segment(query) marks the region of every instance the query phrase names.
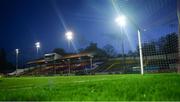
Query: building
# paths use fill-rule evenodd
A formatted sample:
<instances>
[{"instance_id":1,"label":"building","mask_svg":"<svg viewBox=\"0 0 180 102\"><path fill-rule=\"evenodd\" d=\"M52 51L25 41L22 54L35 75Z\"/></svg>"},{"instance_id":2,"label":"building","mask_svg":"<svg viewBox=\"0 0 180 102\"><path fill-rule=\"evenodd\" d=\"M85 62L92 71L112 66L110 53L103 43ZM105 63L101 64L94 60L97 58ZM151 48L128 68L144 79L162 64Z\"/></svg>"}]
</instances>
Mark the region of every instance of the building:
<instances>
[{"instance_id":1,"label":"building","mask_svg":"<svg viewBox=\"0 0 180 102\"><path fill-rule=\"evenodd\" d=\"M48 53L50 54L45 54L44 57L44 61L47 62L48 62L60 59L62 58L62 56L56 53Z\"/></svg>"}]
</instances>

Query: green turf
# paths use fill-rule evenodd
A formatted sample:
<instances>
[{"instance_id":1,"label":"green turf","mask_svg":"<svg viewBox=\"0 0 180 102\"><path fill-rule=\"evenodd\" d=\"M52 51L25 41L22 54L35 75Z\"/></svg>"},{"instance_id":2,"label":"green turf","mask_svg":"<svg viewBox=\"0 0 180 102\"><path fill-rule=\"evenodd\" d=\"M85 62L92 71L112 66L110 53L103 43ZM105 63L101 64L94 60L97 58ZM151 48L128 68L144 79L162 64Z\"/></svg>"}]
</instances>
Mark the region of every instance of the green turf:
<instances>
[{"instance_id":1,"label":"green turf","mask_svg":"<svg viewBox=\"0 0 180 102\"><path fill-rule=\"evenodd\" d=\"M71 100L76 101L97 101L95 100L107 101L111 100L112 101L120 100L122 101L127 100L136 101L141 100L162 101L160 100L167 101L180 101L180 74L150 74L142 76L133 74L134 75L107 75L85 76L69 76L71 77L66 76L62 77L63 76L55 77L31 77L9 78L0 78L0 100L25 100L23 101L31 100L35 101L36 100L59 100L67 101Z\"/></svg>"}]
</instances>

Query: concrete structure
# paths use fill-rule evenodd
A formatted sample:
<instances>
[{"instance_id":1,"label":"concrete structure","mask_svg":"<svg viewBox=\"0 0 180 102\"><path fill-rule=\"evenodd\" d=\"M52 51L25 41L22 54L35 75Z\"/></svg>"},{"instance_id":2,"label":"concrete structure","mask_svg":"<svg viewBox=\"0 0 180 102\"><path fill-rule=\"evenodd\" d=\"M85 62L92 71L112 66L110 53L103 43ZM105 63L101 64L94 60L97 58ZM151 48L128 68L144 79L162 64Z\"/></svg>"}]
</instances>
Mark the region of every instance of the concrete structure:
<instances>
[{"instance_id":1,"label":"concrete structure","mask_svg":"<svg viewBox=\"0 0 180 102\"><path fill-rule=\"evenodd\" d=\"M56 53L49 53L44 55L44 58L42 58L34 60L27 62L27 65L34 64L43 64L49 62L57 61L61 61L69 59L75 59L83 57L88 57L89 59L93 57L94 55L94 53L88 53L90 52L86 53L82 53L76 54L71 54L63 56L62 56Z\"/></svg>"},{"instance_id":2,"label":"concrete structure","mask_svg":"<svg viewBox=\"0 0 180 102\"><path fill-rule=\"evenodd\" d=\"M47 62L57 60L62 58L62 56L56 53L48 53L50 54L45 54L44 56L44 60Z\"/></svg>"}]
</instances>

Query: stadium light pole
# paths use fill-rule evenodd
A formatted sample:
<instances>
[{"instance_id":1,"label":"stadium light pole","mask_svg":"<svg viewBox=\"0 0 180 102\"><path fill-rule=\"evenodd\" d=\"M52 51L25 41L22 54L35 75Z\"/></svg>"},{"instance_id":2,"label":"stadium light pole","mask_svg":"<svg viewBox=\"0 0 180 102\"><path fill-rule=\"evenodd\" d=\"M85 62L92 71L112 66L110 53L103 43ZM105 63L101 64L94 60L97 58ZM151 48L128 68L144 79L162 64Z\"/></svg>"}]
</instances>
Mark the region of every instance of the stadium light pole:
<instances>
[{"instance_id":1,"label":"stadium light pole","mask_svg":"<svg viewBox=\"0 0 180 102\"><path fill-rule=\"evenodd\" d=\"M70 48L70 42L72 41L73 37L73 32L69 31L65 33L66 38L68 41L68 48Z\"/></svg>"},{"instance_id":2,"label":"stadium light pole","mask_svg":"<svg viewBox=\"0 0 180 102\"><path fill-rule=\"evenodd\" d=\"M68 41L68 47L70 50L70 42L72 41L73 37L73 32L69 31L65 33L66 38ZM68 59L69 72L69 76L71 72L70 65L70 59Z\"/></svg>"},{"instance_id":3,"label":"stadium light pole","mask_svg":"<svg viewBox=\"0 0 180 102\"><path fill-rule=\"evenodd\" d=\"M68 61L69 72L69 76L71 72L70 65L70 59L67 59Z\"/></svg>"},{"instance_id":4,"label":"stadium light pole","mask_svg":"<svg viewBox=\"0 0 180 102\"><path fill-rule=\"evenodd\" d=\"M119 16L115 19L115 21L119 26L124 27L126 24L126 17L123 15Z\"/></svg>"},{"instance_id":5,"label":"stadium light pole","mask_svg":"<svg viewBox=\"0 0 180 102\"><path fill-rule=\"evenodd\" d=\"M93 56L90 56L90 58L91 70L93 67Z\"/></svg>"},{"instance_id":6,"label":"stadium light pole","mask_svg":"<svg viewBox=\"0 0 180 102\"><path fill-rule=\"evenodd\" d=\"M18 63L18 61L19 49L15 49L16 55L16 75L17 75Z\"/></svg>"},{"instance_id":7,"label":"stadium light pole","mask_svg":"<svg viewBox=\"0 0 180 102\"><path fill-rule=\"evenodd\" d=\"M38 55L40 46L40 42L36 42L35 44L37 52L37 57L38 59Z\"/></svg>"},{"instance_id":8,"label":"stadium light pole","mask_svg":"<svg viewBox=\"0 0 180 102\"><path fill-rule=\"evenodd\" d=\"M141 32L139 27L138 30L138 43L139 47L140 61L141 73L143 76L144 72L143 65L143 61L142 48L141 36ZM117 22L117 24L121 26L121 29L124 25L125 27L126 21L125 23L126 17L124 16L120 16L118 17L117 17L115 21ZM136 26L137 26L134 22L130 21Z\"/></svg>"},{"instance_id":9,"label":"stadium light pole","mask_svg":"<svg viewBox=\"0 0 180 102\"><path fill-rule=\"evenodd\" d=\"M122 51L123 63L124 65L125 63L124 52L124 48L123 35L123 27L125 27L126 23L126 17L123 15L119 16L115 19L115 21L120 27L121 31L121 35L122 47ZM125 68L123 64L124 70L125 70Z\"/></svg>"}]
</instances>

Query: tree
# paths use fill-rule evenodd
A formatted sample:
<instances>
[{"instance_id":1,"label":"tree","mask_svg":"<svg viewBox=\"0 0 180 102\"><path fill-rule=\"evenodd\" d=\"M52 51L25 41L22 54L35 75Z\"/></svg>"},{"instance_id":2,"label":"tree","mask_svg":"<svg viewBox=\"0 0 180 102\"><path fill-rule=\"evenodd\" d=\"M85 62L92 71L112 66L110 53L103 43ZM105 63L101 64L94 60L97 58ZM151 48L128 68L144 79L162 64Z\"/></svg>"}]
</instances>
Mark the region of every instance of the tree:
<instances>
[{"instance_id":1,"label":"tree","mask_svg":"<svg viewBox=\"0 0 180 102\"><path fill-rule=\"evenodd\" d=\"M7 73L11 72L15 70L15 67L11 64L13 63L9 63L6 58L6 54L5 50L1 48L0 51L0 73Z\"/></svg>"},{"instance_id":2,"label":"tree","mask_svg":"<svg viewBox=\"0 0 180 102\"><path fill-rule=\"evenodd\" d=\"M165 43L163 49L164 52L165 50L165 53L177 53L178 51L178 37L176 33L173 33L166 35L165 39Z\"/></svg>"},{"instance_id":3,"label":"tree","mask_svg":"<svg viewBox=\"0 0 180 102\"><path fill-rule=\"evenodd\" d=\"M137 52L134 52L130 50L129 52L128 50L127 56L132 57L134 57L138 55Z\"/></svg>"},{"instance_id":4,"label":"tree","mask_svg":"<svg viewBox=\"0 0 180 102\"><path fill-rule=\"evenodd\" d=\"M97 43L90 43L90 45L85 48L83 52L91 52L95 53L95 57L107 57L107 55L105 51L100 48L97 47Z\"/></svg>"},{"instance_id":5,"label":"tree","mask_svg":"<svg viewBox=\"0 0 180 102\"><path fill-rule=\"evenodd\" d=\"M55 48L53 51L53 52L63 56L67 54L63 48Z\"/></svg>"},{"instance_id":6,"label":"tree","mask_svg":"<svg viewBox=\"0 0 180 102\"><path fill-rule=\"evenodd\" d=\"M94 51L98 50L97 43L90 43L89 46L88 45L85 49L85 51Z\"/></svg>"},{"instance_id":7,"label":"tree","mask_svg":"<svg viewBox=\"0 0 180 102\"><path fill-rule=\"evenodd\" d=\"M4 70L4 69L6 65L7 60L6 59L6 55L5 50L1 48L0 51L0 71Z\"/></svg>"},{"instance_id":8,"label":"tree","mask_svg":"<svg viewBox=\"0 0 180 102\"><path fill-rule=\"evenodd\" d=\"M155 54L156 54L157 50L156 47L156 43L154 42L151 42L147 43L143 43L142 46L142 52L143 56L151 56ZM137 46L137 54L139 57L139 46Z\"/></svg>"},{"instance_id":9,"label":"tree","mask_svg":"<svg viewBox=\"0 0 180 102\"><path fill-rule=\"evenodd\" d=\"M144 43L142 46L143 57L144 56L150 56L155 54L156 52L156 46L155 42L152 42L148 43Z\"/></svg>"},{"instance_id":10,"label":"tree","mask_svg":"<svg viewBox=\"0 0 180 102\"><path fill-rule=\"evenodd\" d=\"M79 53L83 52L84 50L85 49L82 48L78 49Z\"/></svg>"},{"instance_id":11,"label":"tree","mask_svg":"<svg viewBox=\"0 0 180 102\"><path fill-rule=\"evenodd\" d=\"M175 33L170 33L172 34L168 34L164 37L162 37L158 40L157 44L159 49L159 53L163 54L174 53L178 53L178 35Z\"/></svg>"},{"instance_id":12,"label":"tree","mask_svg":"<svg viewBox=\"0 0 180 102\"><path fill-rule=\"evenodd\" d=\"M106 53L108 57L114 57L115 55L115 50L113 46L109 44L108 44L104 46L103 49Z\"/></svg>"},{"instance_id":13,"label":"tree","mask_svg":"<svg viewBox=\"0 0 180 102\"><path fill-rule=\"evenodd\" d=\"M159 54L165 54L165 53L164 49L165 51L164 47L166 42L166 38L164 36L162 37L157 41L158 51Z\"/></svg>"}]
</instances>

